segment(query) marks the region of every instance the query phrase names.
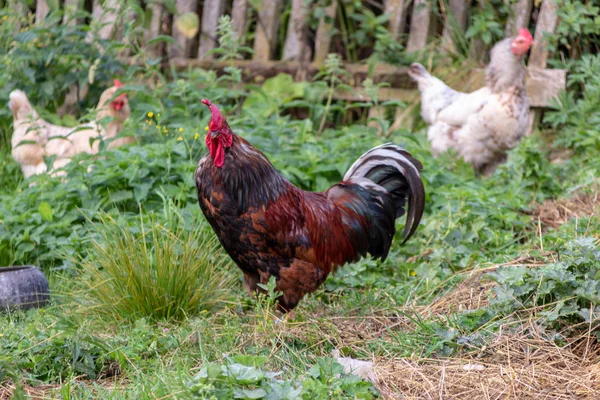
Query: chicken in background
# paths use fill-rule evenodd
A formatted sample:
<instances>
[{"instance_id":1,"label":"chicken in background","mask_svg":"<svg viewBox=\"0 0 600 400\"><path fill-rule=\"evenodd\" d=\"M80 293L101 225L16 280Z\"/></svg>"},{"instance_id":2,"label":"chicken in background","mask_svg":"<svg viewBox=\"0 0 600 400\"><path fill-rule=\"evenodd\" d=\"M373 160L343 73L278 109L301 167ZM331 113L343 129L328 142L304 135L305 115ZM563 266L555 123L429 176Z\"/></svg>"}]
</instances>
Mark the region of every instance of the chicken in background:
<instances>
[{"instance_id":1,"label":"chicken in background","mask_svg":"<svg viewBox=\"0 0 600 400\"><path fill-rule=\"evenodd\" d=\"M520 29L518 36L499 41L491 50L489 63L486 69L486 86L469 94L459 92L452 89L439 79L429 74L421 64L415 63L410 66L409 75L417 82L421 97L421 114L428 126L428 139L434 156L453 148L465 161L471 163L478 174L489 175L506 159L506 152L517 145L526 132L529 112L529 101L525 88L525 70L522 60L533 43L533 39L528 29Z\"/></svg>"},{"instance_id":2,"label":"chicken in background","mask_svg":"<svg viewBox=\"0 0 600 400\"><path fill-rule=\"evenodd\" d=\"M309 192L298 189L281 175L264 155L247 141L233 133L217 107L206 99L202 102L208 106L212 114L206 138L209 153L199 161L195 174L196 185L200 207L224 248L244 274L245 287L251 292L260 290L258 284L266 284L272 275L276 280L276 290L284 293L278 300L278 308L284 312L292 311L305 294L314 292L336 268L348 262L354 262L369 254L384 261L387 256L396 230L395 220L407 213L403 243L415 233L423 213L425 197L424 188L419 172L422 168L421 163L399 146L386 144L373 148L361 156L350 168L340 183L321 193Z\"/></svg>"},{"instance_id":3,"label":"chicken in background","mask_svg":"<svg viewBox=\"0 0 600 400\"><path fill-rule=\"evenodd\" d=\"M15 90L10 93L9 106L13 113L12 156L20 165L25 177L46 172L47 167L43 157L56 156L53 165L53 171L65 166L75 154L84 153L97 154L99 150L99 141L95 140L90 145L90 139L114 139L122 129L124 122L131 114L126 94L122 94L113 99L116 92L122 84L116 79L114 85L102 93L97 107L96 120L80 126L72 128L53 125L39 117L23 91ZM108 148L118 147L133 141L131 137L116 138L108 144ZM98 122L108 117L113 118L104 126ZM61 171L53 173L57 175L62 175Z\"/></svg>"}]
</instances>

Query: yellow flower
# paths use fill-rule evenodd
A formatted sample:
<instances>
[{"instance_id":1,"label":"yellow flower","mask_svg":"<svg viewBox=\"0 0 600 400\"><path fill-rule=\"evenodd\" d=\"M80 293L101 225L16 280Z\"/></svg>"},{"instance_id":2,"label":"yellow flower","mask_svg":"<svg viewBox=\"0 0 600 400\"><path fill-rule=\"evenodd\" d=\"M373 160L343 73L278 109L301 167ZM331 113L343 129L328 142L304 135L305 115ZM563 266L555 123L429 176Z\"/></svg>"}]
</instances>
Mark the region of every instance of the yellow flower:
<instances>
[{"instance_id":1,"label":"yellow flower","mask_svg":"<svg viewBox=\"0 0 600 400\"><path fill-rule=\"evenodd\" d=\"M179 129L179 132L183 132L183 128L181 126Z\"/></svg>"},{"instance_id":2,"label":"yellow flower","mask_svg":"<svg viewBox=\"0 0 600 400\"><path fill-rule=\"evenodd\" d=\"M177 139L179 141L183 141L183 139L180 135Z\"/></svg>"},{"instance_id":3,"label":"yellow flower","mask_svg":"<svg viewBox=\"0 0 600 400\"><path fill-rule=\"evenodd\" d=\"M8 19L8 16L6 15L5 14L2 18L4 21Z\"/></svg>"},{"instance_id":4,"label":"yellow flower","mask_svg":"<svg viewBox=\"0 0 600 400\"><path fill-rule=\"evenodd\" d=\"M410 272L411 277L412 276L416 276L417 274L414 270Z\"/></svg>"},{"instance_id":5,"label":"yellow flower","mask_svg":"<svg viewBox=\"0 0 600 400\"><path fill-rule=\"evenodd\" d=\"M152 118L154 115L154 113L152 112L148 112L147 116L150 118Z\"/></svg>"},{"instance_id":6,"label":"yellow flower","mask_svg":"<svg viewBox=\"0 0 600 400\"><path fill-rule=\"evenodd\" d=\"M194 136L194 140L197 140L199 137L200 136L198 132L196 132Z\"/></svg>"},{"instance_id":7,"label":"yellow flower","mask_svg":"<svg viewBox=\"0 0 600 400\"><path fill-rule=\"evenodd\" d=\"M208 131L209 129L208 125L207 127L204 128L205 131Z\"/></svg>"},{"instance_id":8,"label":"yellow flower","mask_svg":"<svg viewBox=\"0 0 600 400\"><path fill-rule=\"evenodd\" d=\"M164 128L163 131L163 133L167 133L168 131L168 129Z\"/></svg>"}]
</instances>

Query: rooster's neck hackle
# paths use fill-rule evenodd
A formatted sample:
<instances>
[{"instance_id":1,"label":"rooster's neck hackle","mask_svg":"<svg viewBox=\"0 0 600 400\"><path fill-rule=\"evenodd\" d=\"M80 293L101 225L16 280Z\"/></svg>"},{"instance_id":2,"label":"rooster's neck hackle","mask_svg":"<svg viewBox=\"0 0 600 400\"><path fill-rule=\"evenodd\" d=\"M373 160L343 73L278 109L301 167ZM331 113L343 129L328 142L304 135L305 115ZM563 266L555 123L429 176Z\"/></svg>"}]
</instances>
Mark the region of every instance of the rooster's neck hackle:
<instances>
[{"instance_id":1,"label":"rooster's neck hackle","mask_svg":"<svg viewBox=\"0 0 600 400\"><path fill-rule=\"evenodd\" d=\"M281 195L292 187L286 179L282 177L272 164L263 154L242 138L232 133L232 145L225 149L225 158L223 166L219 168L211 164L210 172L235 201L238 207L237 212L241 214L252 208L268 207L273 202L277 201Z\"/></svg>"}]
</instances>

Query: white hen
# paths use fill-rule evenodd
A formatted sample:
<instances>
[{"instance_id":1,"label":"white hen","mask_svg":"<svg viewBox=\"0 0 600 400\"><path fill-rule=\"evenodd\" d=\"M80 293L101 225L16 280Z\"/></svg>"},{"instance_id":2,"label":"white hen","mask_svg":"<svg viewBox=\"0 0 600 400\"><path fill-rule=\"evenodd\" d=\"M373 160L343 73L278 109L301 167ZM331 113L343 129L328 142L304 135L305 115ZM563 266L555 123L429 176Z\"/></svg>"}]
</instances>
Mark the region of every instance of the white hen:
<instances>
[{"instance_id":1,"label":"white hen","mask_svg":"<svg viewBox=\"0 0 600 400\"><path fill-rule=\"evenodd\" d=\"M96 120L99 121L106 117L113 117L106 127L95 121L73 128L53 125L39 117L38 113L34 110L25 93L20 90L15 90L10 93L9 106L13 113L12 156L20 165L25 177L46 172L47 168L44 157L56 156L53 165L53 170L59 169L66 165L75 154L84 153L96 154L99 150L99 141L95 140L90 145L91 139L106 139L114 138L122 128L124 120L130 116L130 110L126 95L122 94L113 99L115 93L122 84L115 79L115 85L102 93L97 109ZM109 149L134 141L129 137L114 139L109 145ZM57 175L62 175L62 172L53 172Z\"/></svg>"},{"instance_id":2,"label":"white hen","mask_svg":"<svg viewBox=\"0 0 600 400\"><path fill-rule=\"evenodd\" d=\"M528 119L529 101L524 87L525 71L522 60L534 41L528 29L521 29L518 36L502 40L493 47L490 54L490 62L486 69L486 86L469 94L459 92L452 89L439 79L430 75L422 65L417 63L411 65L409 75L417 82L421 97L421 114L428 126L428 137L434 157L452 148L466 161L471 163L478 174L489 175L506 157L506 151L516 146L525 133Z\"/></svg>"}]
</instances>

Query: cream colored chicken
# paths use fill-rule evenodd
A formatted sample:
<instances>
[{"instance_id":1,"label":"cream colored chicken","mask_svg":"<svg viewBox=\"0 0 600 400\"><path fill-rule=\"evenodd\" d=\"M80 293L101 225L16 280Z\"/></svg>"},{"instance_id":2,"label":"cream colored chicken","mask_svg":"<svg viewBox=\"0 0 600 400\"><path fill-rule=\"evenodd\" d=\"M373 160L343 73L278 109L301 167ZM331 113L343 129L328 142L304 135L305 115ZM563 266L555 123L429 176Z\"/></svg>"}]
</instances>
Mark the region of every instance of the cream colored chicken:
<instances>
[{"instance_id":1,"label":"cream colored chicken","mask_svg":"<svg viewBox=\"0 0 600 400\"><path fill-rule=\"evenodd\" d=\"M25 177L46 172L47 168L44 157L56 156L52 168L52 173L56 175L63 175L64 171L57 171L70 162L71 158L77 154L83 153L98 154L100 140L114 139L122 129L124 121L130 116L130 110L126 94L122 94L113 99L116 92L122 84L115 79L115 85L103 92L101 96L97 107L96 120L74 128L53 125L39 117L38 113L34 110L25 93L20 90L15 90L10 93L9 106L13 113L14 118L12 143L12 156L20 165ZM132 137L123 137L112 140L108 145L108 149L118 147L133 141ZM113 118L104 126L97 121L101 121L107 117Z\"/></svg>"},{"instance_id":2,"label":"cream colored chicken","mask_svg":"<svg viewBox=\"0 0 600 400\"><path fill-rule=\"evenodd\" d=\"M425 122L429 124L428 137L433 155L437 155L452 148L466 161L472 164L477 174L490 175L497 166L505 160L507 150L514 148L525 134L529 111L529 100L524 87L525 71L522 60L533 43L533 39L528 29L521 29L518 36L505 39L494 46L490 54L490 62L486 69L486 86L469 94L459 92L452 89L439 79L430 75L422 65L417 63L411 65L409 75L417 82L421 96L421 114Z\"/></svg>"}]
</instances>

